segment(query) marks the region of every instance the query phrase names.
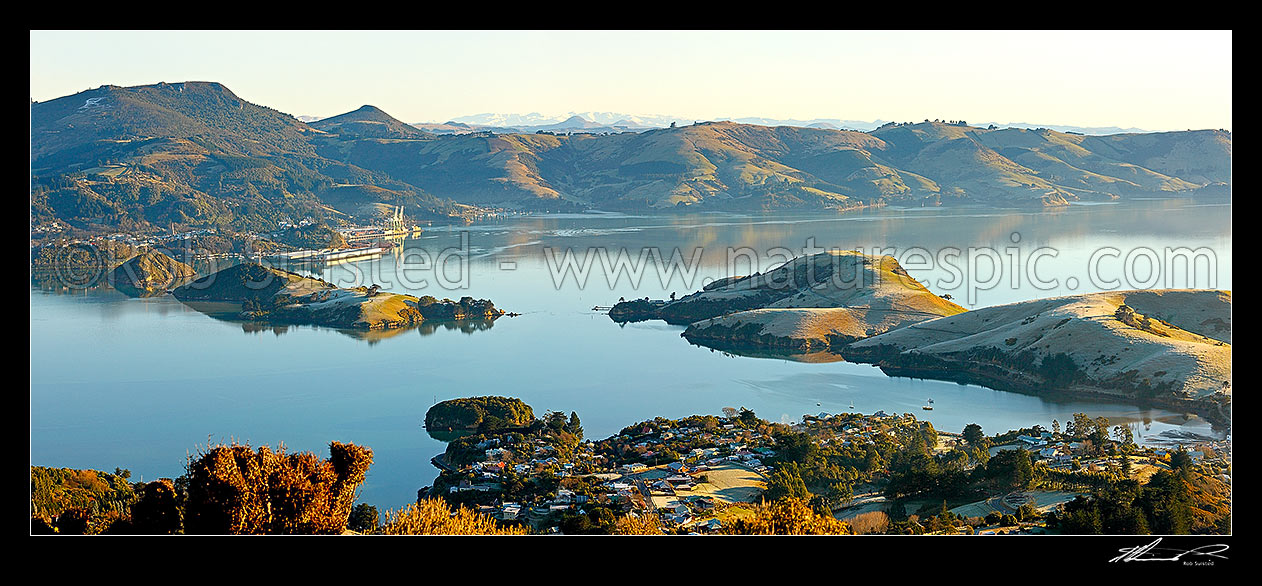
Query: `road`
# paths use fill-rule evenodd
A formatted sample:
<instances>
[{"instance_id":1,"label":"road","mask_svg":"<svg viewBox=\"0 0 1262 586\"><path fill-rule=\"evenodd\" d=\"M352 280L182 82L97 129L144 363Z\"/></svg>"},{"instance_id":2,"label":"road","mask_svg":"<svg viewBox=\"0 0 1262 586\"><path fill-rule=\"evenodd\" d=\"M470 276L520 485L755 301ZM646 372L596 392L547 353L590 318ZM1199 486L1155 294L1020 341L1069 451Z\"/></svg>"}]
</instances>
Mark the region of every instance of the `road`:
<instances>
[{"instance_id":1,"label":"road","mask_svg":"<svg viewBox=\"0 0 1262 586\"><path fill-rule=\"evenodd\" d=\"M658 515L656 506L652 498L651 492L646 483L641 479L637 478L634 482L637 487L640 491L646 504L648 511L656 517Z\"/></svg>"}]
</instances>

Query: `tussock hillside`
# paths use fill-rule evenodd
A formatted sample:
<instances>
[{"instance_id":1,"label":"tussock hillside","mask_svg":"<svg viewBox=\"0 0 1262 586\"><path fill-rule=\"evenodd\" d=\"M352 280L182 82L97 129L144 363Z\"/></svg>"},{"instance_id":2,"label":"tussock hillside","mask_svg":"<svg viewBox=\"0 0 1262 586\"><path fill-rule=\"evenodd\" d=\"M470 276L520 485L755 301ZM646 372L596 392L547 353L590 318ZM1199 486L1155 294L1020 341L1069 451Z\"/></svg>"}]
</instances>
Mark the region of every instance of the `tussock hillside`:
<instances>
[{"instance_id":1,"label":"tussock hillside","mask_svg":"<svg viewBox=\"0 0 1262 586\"><path fill-rule=\"evenodd\" d=\"M734 348L763 347L797 351L826 350L831 346L880 334L895 328L940 316L944 312L912 311L889 308L772 308L744 311L695 322L689 325L683 336L693 343Z\"/></svg>"},{"instance_id":2,"label":"tussock hillside","mask_svg":"<svg viewBox=\"0 0 1262 586\"><path fill-rule=\"evenodd\" d=\"M468 214L457 204L545 211L592 209L639 211L651 210L754 211L785 209L842 210L885 204L916 206L964 202L1008 206L1063 205L1072 201L1172 195L1215 196L1230 195L1231 133L1219 130L1089 136L1046 129L992 129L935 121L885 125L870 132L714 121L634 132L588 125L582 120L529 134L482 131L435 135L402 122L373 106L306 124L286 114L242 100L219 83L191 82L125 88L108 86L32 105L31 162L33 179L32 210L37 219L113 225L227 224L238 228L272 228L280 216L336 217L380 204L403 205L412 217L445 218Z\"/></svg>"},{"instance_id":3,"label":"tussock hillside","mask_svg":"<svg viewBox=\"0 0 1262 586\"><path fill-rule=\"evenodd\" d=\"M885 203L924 205L964 202L1010 205L1062 205L1075 200L1107 200L1130 196L1186 194L1230 180L1231 136L1223 131L1087 136L1042 129L987 129L937 122L887 125L871 132L781 126L771 127L729 122L705 122L683 127L619 133L467 134L424 142L377 142L343 150L342 161L391 175L433 193L459 201L515 207L569 203L577 206L627 210L678 208L727 210L840 209Z\"/></svg>"},{"instance_id":4,"label":"tussock hillside","mask_svg":"<svg viewBox=\"0 0 1262 586\"><path fill-rule=\"evenodd\" d=\"M693 342L717 347L774 348L801 351L827 349L831 337L852 340L875 335L906 324L965 311L961 307L929 291L906 273L893 257L865 255L848 251L834 251L796 258L768 272L745 277L729 277L710 284L700 291L671 302L635 300L614 305L609 314L616 322L661 319L673 324L690 324L683 336Z\"/></svg>"},{"instance_id":5,"label":"tussock hillside","mask_svg":"<svg viewBox=\"0 0 1262 586\"><path fill-rule=\"evenodd\" d=\"M420 218L444 218L455 214L455 206L402 181L319 154L320 144L338 139L284 113L243 100L218 82L187 82L131 87L106 86L31 105L31 210L35 222L57 219L81 226L94 224L132 228L167 227L172 224L231 226L236 229L271 230L282 217L339 217L318 196L337 185L374 185L398 194L389 204L405 206L407 214ZM339 123L367 136L375 126L367 112ZM383 122L384 134L408 131ZM418 137L430 136L413 128Z\"/></svg>"},{"instance_id":6,"label":"tussock hillside","mask_svg":"<svg viewBox=\"0 0 1262 586\"><path fill-rule=\"evenodd\" d=\"M110 275L111 284L117 289L130 296L150 296L166 294L168 290L196 278L196 271L190 266L175 260L160 252L148 251L130 259L114 269Z\"/></svg>"},{"instance_id":7,"label":"tussock hillside","mask_svg":"<svg viewBox=\"0 0 1262 586\"><path fill-rule=\"evenodd\" d=\"M866 255L851 251L831 251L793 259L772 270L746 277L732 277L711 284L702 290L656 307L646 307L643 302L618 303L609 313L613 319L661 319L673 324L687 324L741 311L769 308L859 308L877 311L887 310L936 316L964 311L959 306L933 294L909 275L892 257Z\"/></svg>"},{"instance_id":8,"label":"tussock hillside","mask_svg":"<svg viewBox=\"0 0 1262 586\"><path fill-rule=\"evenodd\" d=\"M889 371L953 378L963 377L983 384L1042 393L1063 390L1120 395L1158 401L1229 407L1231 392L1231 292L1209 290L1150 290L1096 293L1046 299L985 308L914 324L847 345L840 351L847 359L874 363Z\"/></svg>"}]
</instances>

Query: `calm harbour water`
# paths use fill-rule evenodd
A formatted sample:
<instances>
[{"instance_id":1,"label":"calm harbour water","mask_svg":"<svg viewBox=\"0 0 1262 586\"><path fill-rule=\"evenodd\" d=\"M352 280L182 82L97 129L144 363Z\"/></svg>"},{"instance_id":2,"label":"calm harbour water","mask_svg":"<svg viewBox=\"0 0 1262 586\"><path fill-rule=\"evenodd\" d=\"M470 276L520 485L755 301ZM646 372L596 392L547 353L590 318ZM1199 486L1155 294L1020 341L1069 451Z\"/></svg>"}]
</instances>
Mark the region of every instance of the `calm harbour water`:
<instances>
[{"instance_id":1,"label":"calm harbour water","mask_svg":"<svg viewBox=\"0 0 1262 586\"><path fill-rule=\"evenodd\" d=\"M1076 411L1131 424L1140 442L1172 430L1222 436L1196 417L1122 404L1055 400L939 381L887 377L874 367L841 362L817 363L735 356L691 345L678 336L684 328L655 322L619 325L593 309L623 298L680 296L728 273L728 248L754 250L761 270L783 261L778 246L798 254L807 246L853 248L896 247L895 256L920 246L934 257L945 248L993 248L1006 268L1014 259L1022 277L1016 284L1008 267L999 282L970 296L946 266L907 262L910 274L969 308L1099 290L1087 269L1093 253L1113 246L1120 254L1100 256L1101 279L1123 278L1126 255L1134 256L1132 280L1147 280L1147 252L1179 247L1212 251L1214 271L1201 270L1193 284L1179 271L1155 286L1231 289L1231 205L1169 199L1051 210L887 209L837 216L748 216L712 214L662 217L595 214L514 218L471 226L431 228L406 243L407 255L330 267L317 274L340 285L379 283L387 290L454 298L470 294L522 315L498 319L489 329L438 327L365 335L314 327L265 328L213 318L169 298L131 299L109 289L60 293L31 288L31 463L46 466L132 470L134 479L179 476L187 454L210 442L237 440L326 454L329 440L357 442L375 450L375 463L361 492L361 501L392 509L411 501L438 473L428 461L446 447L421 429L425 412L436 400L490 394L520 397L541 414L547 410L579 413L588 438L604 438L637 421L748 407L766 419L792 421L808 413L847 411L911 413L955 433L974 421L989 433L1070 419ZM570 275L557 286L553 269L569 248L580 262L593 247L604 247L613 259L623 247L633 261L646 248L659 248L667 258L677 247L685 261L701 246L700 265L689 283L678 274L663 284L652 261L637 285L625 274L611 287L598 259L583 287ZM444 250L458 250L465 237L469 262L461 275L459 256L447 256L445 277L469 288L444 290L433 267ZM1035 276L1058 286L1041 288L1031 283L1028 257L1040 247L1057 253L1038 260ZM991 281L992 263L982 258L972 281ZM932 396L935 411L919 409ZM748 259L735 270L747 274Z\"/></svg>"}]
</instances>

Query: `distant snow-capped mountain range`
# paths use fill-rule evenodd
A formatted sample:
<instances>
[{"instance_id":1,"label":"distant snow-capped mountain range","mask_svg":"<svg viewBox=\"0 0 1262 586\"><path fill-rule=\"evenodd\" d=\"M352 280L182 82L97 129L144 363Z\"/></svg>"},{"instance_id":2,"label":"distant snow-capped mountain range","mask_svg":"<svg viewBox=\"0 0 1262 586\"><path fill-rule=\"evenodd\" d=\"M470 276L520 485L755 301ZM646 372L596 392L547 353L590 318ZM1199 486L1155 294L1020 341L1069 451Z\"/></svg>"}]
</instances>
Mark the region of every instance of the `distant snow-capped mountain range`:
<instances>
[{"instance_id":1,"label":"distant snow-capped mountain range","mask_svg":"<svg viewBox=\"0 0 1262 586\"><path fill-rule=\"evenodd\" d=\"M484 113L456 118L451 121L474 126L501 127L538 127L550 125L568 125L578 121L571 120L576 117L599 126L638 128L657 128L668 127L672 123L683 126L699 121L691 118L665 115L637 115L615 112L589 112L571 112L561 115L544 115L539 113L515 114ZM786 126L869 131L886 124L888 120L879 119L871 121L844 119L816 118L810 119L785 119L762 117L722 117L713 120L768 126ZM1087 134L1143 133L1152 131L1138 128L1106 127L1087 127L1070 125L1040 124L1021 122L989 122L972 125L984 127L990 126L1020 128L1046 128L1062 132L1076 132Z\"/></svg>"},{"instance_id":2,"label":"distant snow-capped mountain range","mask_svg":"<svg viewBox=\"0 0 1262 586\"><path fill-rule=\"evenodd\" d=\"M687 125L706 120L659 114L641 115L613 112L570 112L560 115L546 115L538 113L520 114L485 113L455 118L450 121L475 126L498 127L539 127L574 123L576 117L599 126L635 128L664 128L672 124ZM834 119L813 119L807 120L755 117L739 118L723 117L712 120L719 121L730 121L767 126L786 126L840 128L859 130L871 130L886 122L881 120L874 122Z\"/></svg>"},{"instance_id":3,"label":"distant snow-capped mountain range","mask_svg":"<svg viewBox=\"0 0 1262 586\"><path fill-rule=\"evenodd\" d=\"M526 114L517 114L485 113L455 118L450 121L472 125L483 126L513 127L526 126L541 126L559 124L577 116L585 121L608 126L663 127L669 126L671 122L685 123L683 118L661 115L632 115L613 112L590 112L571 112L561 115L546 115L535 112ZM693 122L689 119L686 123Z\"/></svg>"},{"instance_id":4,"label":"distant snow-capped mountain range","mask_svg":"<svg viewBox=\"0 0 1262 586\"><path fill-rule=\"evenodd\" d=\"M428 131L442 134L487 130L494 132L520 132L584 130L590 132L612 131L634 131L668 127L673 123L680 126L692 124L701 120L667 115L639 115L616 112L586 111L552 115L537 113L484 113L454 118L445 122L418 122L411 125ZM816 118L812 119L784 119L760 117L725 118L713 119L765 126L784 126L871 131L890 121L880 119L872 121ZM1045 128L1061 132L1073 132L1090 135L1152 132L1141 128L1095 127L1017 122L971 124L978 127ZM303 115L295 118L310 123L324 117Z\"/></svg>"}]
</instances>

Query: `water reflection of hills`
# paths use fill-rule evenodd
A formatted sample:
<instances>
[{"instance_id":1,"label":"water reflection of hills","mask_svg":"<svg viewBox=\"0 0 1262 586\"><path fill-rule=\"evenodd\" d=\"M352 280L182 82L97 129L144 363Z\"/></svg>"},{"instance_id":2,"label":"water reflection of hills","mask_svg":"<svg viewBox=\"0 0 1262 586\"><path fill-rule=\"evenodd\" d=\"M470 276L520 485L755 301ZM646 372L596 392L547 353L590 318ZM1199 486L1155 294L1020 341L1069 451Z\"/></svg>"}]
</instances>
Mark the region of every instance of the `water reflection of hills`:
<instances>
[{"instance_id":1,"label":"water reflection of hills","mask_svg":"<svg viewBox=\"0 0 1262 586\"><path fill-rule=\"evenodd\" d=\"M132 298L146 298L161 297L167 295L167 290L149 291L141 290L123 283L116 282L111 274L100 270L98 274L76 277L71 277L52 271L43 270L31 273L31 285L44 291L54 294L77 294L107 292L116 292ZM178 281L168 284L166 289L173 289L192 280L191 278L184 281Z\"/></svg>"},{"instance_id":2,"label":"water reflection of hills","mask_svg":"<svg viewBox=\"0 0 1262 586\"><path fill-rule=\"evenodd\" d=\"M720 352L725 355L730 356L784 360L806 363L818 363L845 362L844 358L839 354L825 350L803 351L784 349L773 349L733 344L726 344L707 340L708 341L688 342L692 345L701 348L706 348L713 352Z\"/></svg>"},{"instance_id":3,"label":"water reflection of hills","mask_svg":"<svg viewBox=\"0 0 1262 586\"><path fill-rule=\"evenodd\" d=\"M113 287L106 283L104 279L95 279L86 284L72 283L58 275L45 272L43 273L31 273L31 286L53 294L80 294L86 291L114 291Z\"/></svg>"},{"instance_id":4,"label":"water reflection of hills","mask_svg":"<svg viewBox=\"0 0 1262 586\"><path fill-rule=\"evenodd\" d=\"M491 329L494 324L494 320L484 319L469 319L453 322L445 322L427 321L413 327L382 330L336 330L344 334L373 344L383 339L390 338L414 331L423 336L432 335L440 330L451 331L458 331L465 334L470 334Z\"/></svg>"},{"instance_id":5,"label":"water reflection of hills","mask_svg":"<svg viewBox=\"0 0 1262 586\"><path fill-rule=\"evenodd\" d=\"M267 332L279 336L300 328L309 328L315 330L330 330L360 340L366 341L371 345L386 339L414 333L424 336L432 335L440 331L456 331L466 334L471 334L491 329L495 320L487 319L469 319L457 321L425 321L415 326L378 330L341 329L314 325L294 324L247 320L240 318L241 306L234 303L182 301L183 304L217 320L240 325L244 334L259 334Z\"/></svg>"},{"instance_id":6,"label":"water reflection of hills","mask_svg":"<svg viewBox=\"0 0 1262 586\"><path fill-rule=\"evenodd\" d=\"M32 286L54 294L75 293L82 293L86 291L114 291L115 289L109 281L107 274L103 269L93 268L88 272L76 274L61 271L43 270L32 270L30 277Z\"/></svg>"},{"instance_id":7,"label":"water reflection of hills","mask_svg":"<svg viewBox=\"0 0 1262 586\"><path fill-rule=\"evenodd\" d=\"M462 437L472 435L472 432L462 431L453 431L431 430L426 429L426 433L433 439L441 442L448 443Z\"/></svg>"}]
</instances>

